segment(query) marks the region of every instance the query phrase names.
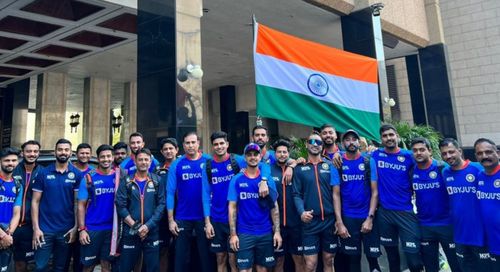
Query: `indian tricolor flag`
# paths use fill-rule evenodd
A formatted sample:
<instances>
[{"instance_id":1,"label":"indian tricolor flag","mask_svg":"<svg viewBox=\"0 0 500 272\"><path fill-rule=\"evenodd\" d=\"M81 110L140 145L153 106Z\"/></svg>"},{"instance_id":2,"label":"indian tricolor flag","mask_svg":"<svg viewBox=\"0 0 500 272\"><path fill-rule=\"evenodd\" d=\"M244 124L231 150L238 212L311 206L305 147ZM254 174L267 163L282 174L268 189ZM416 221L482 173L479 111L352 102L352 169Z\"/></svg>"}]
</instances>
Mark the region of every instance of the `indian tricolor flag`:
<instances>
[{"instance_id":1,"label":"indian tricolor flag","mask_svg":"<svg viewBox=\"0 0 500 272\"><path fill-rule=\"evenodd\" d=\"M347 52L302 39L277 31L266 26L255 23L254 54L255 75L256 79L257 114L261 116L318 127L326 123L333 124L340 132L351 128L357 130L361 135L371 139L379 139L378 130L380 125L378 88L377 79L377 60L371 58Z\"/></svg>"}]
</instances>

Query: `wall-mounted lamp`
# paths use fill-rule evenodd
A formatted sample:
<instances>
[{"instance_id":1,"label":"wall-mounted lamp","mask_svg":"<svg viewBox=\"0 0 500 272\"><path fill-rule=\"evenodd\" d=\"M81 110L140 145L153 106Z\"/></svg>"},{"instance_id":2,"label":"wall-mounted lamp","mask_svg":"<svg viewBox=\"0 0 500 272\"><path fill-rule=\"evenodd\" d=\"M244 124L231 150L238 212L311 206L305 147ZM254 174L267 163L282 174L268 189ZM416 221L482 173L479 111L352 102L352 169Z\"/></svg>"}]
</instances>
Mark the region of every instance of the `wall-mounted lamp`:
<instances>
[{"instance_id":1,"label":"wall-mounted lamp","mask_svg":"<svg viewBox=\"0 0 500 272\"><path fill-rule=\"evenodd\" d=\"M80 120L80 115L77 113L75 113L70 116L70 121L71 133L75 133L77 132L77 128L80 123L79 118Z\"/></svg>"},{"instance_id":2,"label":"wall-mounted lamp","mask_svg":"<svg viewBox=\"0 0 500 272\"><path fill-rule=\"evenodd\" d=\"M380 16L380 13L383 8L384 8L384 4L382 3L375 3L370 6L372 13L373 16Z\"/></svg>"},{"instance_id":3,"label":"wall-mounted lamp","mask_svg":"<svg viewBox=\"0 0 500 272\"><path fill-rule=\"evenodd\" d=\"M180 82L184 82L187 81L188 78L191 77L195 79L201 79L203 76L203 71L200 65L187 64L186 68L182 68L179 72L178 76L177 77Z\"/></svg>"},{"instance_id":4,"label":"wall-mounted lamp","mask_svg":"<svg viewBox=\"0 0 500 272\"><path fill-rule=\"evenodd\" d=\"M396 103L394 99L389 97L385 97L384 100L384 104L390 106L388 107L393 107L397 104Z\"/></svg>"},{"instance_id":5,"label":"wall-mounted lamp","mask_svg":"<svg viewBox=\"0 0 500 272\"><path fill-rule=\"evenodd\" d=\"M123 119L122 115L114 116L114 114L113 113L112 120L113 133L117 133L116 132L120 133L120 129L123 123Z\"/></svg>"}]
</instances>

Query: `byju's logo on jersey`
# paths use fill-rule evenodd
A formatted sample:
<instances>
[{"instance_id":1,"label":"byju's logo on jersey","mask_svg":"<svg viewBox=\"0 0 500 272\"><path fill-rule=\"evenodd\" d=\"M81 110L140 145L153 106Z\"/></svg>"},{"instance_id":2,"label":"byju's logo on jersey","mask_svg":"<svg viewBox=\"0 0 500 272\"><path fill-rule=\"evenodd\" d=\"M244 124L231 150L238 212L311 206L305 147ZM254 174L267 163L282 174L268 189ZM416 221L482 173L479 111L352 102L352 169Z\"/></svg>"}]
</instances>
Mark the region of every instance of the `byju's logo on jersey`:
<instances>
[{"instance_id":1,"label":"byju's logo on jersey","mask_svg":"<svg viewBox=\"0 0 500 272\"><path fill-rule=\"evenodd\" d=\"M437 172L433 171L432 170L429 174L429 176L431 179L435 179L437 176Z\"/></svg>"},{"instance_id":2,"label":"byju's logo on jersey","mask_svg":"<svg viewBox=\"0 0 500 272\"><path fill-rule=\"evenodd\" d=\"M470 174L466 175L466 180L469 182L474 182L475 180L475 176L473 174Z\"/></svg>"},{"instance_id":3,"label":"byju's logo on jersey","mask_svg":"<svg viewBox=\"0 0 500 272\"><path fill-rule=\"evenodd\" d=\"M318 74L313 74L308 78L307 85L309 90L313 95L317 96L322 97L326 96L329 90L329 86L327 81L322 75Z\"/></svg>"},{"instance_id":4,"label":"byju's logo on jersey","mask_svg":"<svg viewBox=\"0 0 500 272\"><path fill-rule=\"evenodd\" d=\"M493 184L495 188L500 188L500 179L496 179Z\"/></svg>"}]
</instances>

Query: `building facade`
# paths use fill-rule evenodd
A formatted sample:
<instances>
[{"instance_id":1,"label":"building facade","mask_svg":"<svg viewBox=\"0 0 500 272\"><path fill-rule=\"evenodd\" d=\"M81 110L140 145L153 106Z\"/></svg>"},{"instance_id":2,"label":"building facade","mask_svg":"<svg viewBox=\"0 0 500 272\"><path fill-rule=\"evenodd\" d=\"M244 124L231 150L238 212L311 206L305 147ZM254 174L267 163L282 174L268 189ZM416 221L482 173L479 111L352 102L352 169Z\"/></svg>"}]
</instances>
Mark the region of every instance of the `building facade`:
<instances>
[{"instance_id":1,"label":"building facade","mask_svg":"<svg viewBox=\"0 0 500 272\"><path fill-rule=\"evenodd\" d=\"M81 1L57 0L7 0L0 4L0 122L2 146L18 146L27 139L39 139L44 149L52 149L57 138L66 137L76 143L87 142L94 146L126 139L132 131L142 131L148 146L156 150L161 139L168 136L180 139L185 132L197 129L203 140L203 146L208 147L209 132L220 129L230 133L232 151L238 152L248 140L250 132L257 120L252 52L252 16L261 23L295 36L378 59L387 80L381 80L381 107L386 118L433 126L445 136L458 138L465 146L471 146L477 137L484 136L500 142L500 130L494 120L500 98L500 80L495 76L500 60L499 22L496 18L500 11L500 5L492 0L462 1L438 0L398 0L384 1L362 0L275 0L271 5L269 0L244 1L240 0L164 0L85 0ZM272 135L305 136L311 128L283 121L262 118ZM378 2L385 4L378 18L373 17L373 7ZM375 52L377 44L383 45L383 57ZM385 101L392 98L397 102L392 108Z\"/></svg>"}]
</instances>

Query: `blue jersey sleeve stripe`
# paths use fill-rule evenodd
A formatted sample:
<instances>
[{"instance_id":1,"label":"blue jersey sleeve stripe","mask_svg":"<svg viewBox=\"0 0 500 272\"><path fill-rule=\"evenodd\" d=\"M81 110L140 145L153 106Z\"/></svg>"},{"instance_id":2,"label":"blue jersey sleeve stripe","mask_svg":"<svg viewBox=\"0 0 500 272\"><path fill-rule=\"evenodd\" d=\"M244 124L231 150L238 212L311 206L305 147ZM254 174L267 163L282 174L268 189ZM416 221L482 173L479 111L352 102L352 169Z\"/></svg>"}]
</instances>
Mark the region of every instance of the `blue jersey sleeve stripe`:
<instances>
[{"instance_id":1,"label":"blue jersey sleeve stripe","mask_svg":"<svg viewBox=\"0 0 500 272\"><path fill-rule=\"evenodd\" d=\"M377 182L378 180L377 171L377 167L375 159L372 156L370 159L370 169L371 181L373 182Z\"/></svg>"},{"instance_id":2,"label":"blue jersey sleeve stripe","mask_svg":"<svg viewBox=\"0 0 500 272\"><path fill-rule=\"evenodd\" d=\"M22 206L22 201L24 189L23 190L23 185L21 184L17 193L16 198L14 204L14 206Z\"/></svg>"},{"instance_id":3,"label":"blue jersey sleeve stripe","mask_svg":"<svg viewBox=\"0 0 500 272\"><path fill-rule=\"evenodd\" d=\"M211 189L206 171L206 162L203 166L202 173L202 199L204 215L205 217L210 216L210 202Z\"/></svg>"},{"instance_id":4,"label":"blue jersey sleeve stripe","mask_svg":"<svg viewBox=\"0 0 500 272\"><path fill-rule=\"evenodd\" d=\"M177 187L177 175L176 171L177 165L179 161L180 160L184 158L184 156L182 156L174 161L170 167L169 169L167 186L167 197L166 206L167 210L172 210L174 209L175 201L175 194Z\"/></svg>"}]
</instances>

